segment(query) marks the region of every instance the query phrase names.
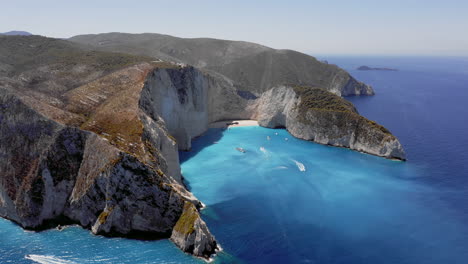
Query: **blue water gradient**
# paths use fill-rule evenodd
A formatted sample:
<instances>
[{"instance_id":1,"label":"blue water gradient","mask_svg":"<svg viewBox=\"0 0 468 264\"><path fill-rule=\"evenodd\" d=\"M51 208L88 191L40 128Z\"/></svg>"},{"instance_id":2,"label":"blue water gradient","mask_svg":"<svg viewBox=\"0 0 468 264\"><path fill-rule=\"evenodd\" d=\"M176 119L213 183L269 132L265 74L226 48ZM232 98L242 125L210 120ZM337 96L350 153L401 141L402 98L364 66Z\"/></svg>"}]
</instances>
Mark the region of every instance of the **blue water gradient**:
<instances>
[{"instance_id":1,"label":"blue water gradient","mask_svg":"<svg viewBox=\"0 0 468 264\"><path fill-rule=\"evenodd\" d=\"M331 58L326 59L343 67L360 80L373 85L377 94L371 97L348 97L356 105L361 114L386 126L401 140L408 154L408 162L395 162L343 149L323 146L295 139L283 130L273 130L257 127L237 128L222 132L213 130L194 142L194 152L185 154L182 169L195 195L208 205L204 215L206 221L226 251L247 263L406 263L411 264L468 263L468 58ZM361 65L398 68L398 72L354 70ZM295 161L303 163L307 171L300 171ZM240 146L248 152L244 155L233 149Z\"/></svg>"},{"instance_id":2,"label":"blue water gradient","mask_svg":"<svg viewBox=\"0 0 468 264\"><path fill-rule=\"evenodd\" d=\"M396 162L340 148L324 146L295 139L286 130L274 130L258 127L244 127L227 130L213 129L194 141L192 152L181 152L183 174L194 194L208 206L201 213L224 250L215 258L215 263L356 263L411 264L468 263L468 106L468 58L425 58L327 57L328 62L342 66L360 80L373 85L377 94L371 97L350 97L360 113L386 126L401 140L408 154L408 162ZM183 253L167 240L145 241L95 236L79 227L72 227L62 231L26 232L11 222L0 219L0 263L204 263ZM356 66L362 66L399 68L398 72L370 71L355 71ZM238 152L235 147L245 147L246 154Z\"/></svg>"},{"instance_id":3,"label":"blue water gradient","mask_svg":"<svg viewBox=\"0 0 468 264\"><path fill-rule=\"evenodd\" d=\"M224 131L211 130L206 136L194 142L194 149L199 151L194 155L190 154L184 157L183 172L194 194L207 205L204 218L225 250L246 263L464 263L468 257L468 228L461 218L457 218L457 212L441 199L441 193L455 191L435 189L420 179L425 177L424 168L408 163L391 161L343 149L324 146L292 138L285 130L274 130L258 127L242 127ZM244 155L234 149L241 146L247 151ZM217 140L218 144L204 146L208 142ZM306 168L302 172L300 163Z\"/></svg>"},{"instance_id":4,"label":"blue water gradient","mask_svg":"<svg viewBox=\"0 0 468 264\"><path fill-rule=\"evenodd\" d=\"M11 222L0 218L0 263L34 263L55 264L64 263L71 264L114 263L204 263L201 261L181 252L175 245L168 240L150 241L146 241L118 238L107 238L94 235L89 231L77 226L69 227L61 231L55 229L39 232L25 231Z\"/></svg>"}]
</instances>

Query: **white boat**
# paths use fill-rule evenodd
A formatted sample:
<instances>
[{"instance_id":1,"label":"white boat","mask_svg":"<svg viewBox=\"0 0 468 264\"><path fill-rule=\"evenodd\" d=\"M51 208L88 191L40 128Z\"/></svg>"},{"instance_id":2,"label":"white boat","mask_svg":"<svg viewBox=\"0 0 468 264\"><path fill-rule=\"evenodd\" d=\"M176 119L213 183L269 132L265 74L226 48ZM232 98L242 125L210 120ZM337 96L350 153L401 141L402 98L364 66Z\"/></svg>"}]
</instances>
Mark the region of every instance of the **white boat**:
<instances>
[{"instance_id":1,"label":"white boat","mask_svg":"<svg viewBox=\"0 0 468 264\"><path fill-rule=\"evenodd\" d=\"M238 150L240 152L245 153L246 151L246 150L240 147L237 147L236 150Z\"/></svg>"}]
</instances>

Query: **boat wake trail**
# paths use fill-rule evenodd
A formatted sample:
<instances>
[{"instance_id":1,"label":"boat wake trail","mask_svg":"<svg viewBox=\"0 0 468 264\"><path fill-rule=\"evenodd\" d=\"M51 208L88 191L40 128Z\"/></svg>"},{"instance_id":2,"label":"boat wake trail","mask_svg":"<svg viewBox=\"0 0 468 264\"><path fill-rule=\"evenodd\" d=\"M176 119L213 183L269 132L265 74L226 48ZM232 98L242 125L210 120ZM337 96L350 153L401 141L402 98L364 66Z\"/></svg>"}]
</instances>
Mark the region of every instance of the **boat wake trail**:
<instances>
[{"instance_id":1,"label":"boat wake trail","mask_svg":"<svg viewBox=\"0 0 468 264\"><path fill-rule=\"evenodd\" d=\"M26 255L25 258L33 261L37 263L44 264L79 264L77 263L72 261L60 259L55 257L56 256L37 255Z\"/></svg>"},{"instance_id":2,"label":"boat wake trail","mask_svg":"<svg viewBox=\"0 0 468 264\"><path fill-rule=\"evenodd\" d=\"M273 168L275 169L288 169L288 167L284 166L279 166L277 167Z\"/></svg>"},{"instance_id":3,"label":"boat wake trail","mask_svg":"<svg viewBox=\"0 0 468 264\"><path fill-rule=\"evenodd\" d=\"M303 163L299 162L295 160L292 160L296 165L300 171L304 172L305 170L306 172L306 169Z\"/></svg>"}]
</instances>

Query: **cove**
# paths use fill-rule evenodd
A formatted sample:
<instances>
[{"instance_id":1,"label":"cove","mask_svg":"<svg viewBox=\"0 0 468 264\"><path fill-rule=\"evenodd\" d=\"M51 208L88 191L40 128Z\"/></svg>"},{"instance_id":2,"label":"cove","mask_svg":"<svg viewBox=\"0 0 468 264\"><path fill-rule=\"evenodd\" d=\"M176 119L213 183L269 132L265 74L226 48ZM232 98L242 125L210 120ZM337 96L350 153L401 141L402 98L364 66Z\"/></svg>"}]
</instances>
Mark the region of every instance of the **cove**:
<instances>
[{"instance_id":1,"label":"cove","mask_svg":"<svg viewBox=\"0 0 468 264\"><path fill-rule=\"evenodd\" d=\"M276 130L253 126L232 128L228 130L211 129L203 136L193 141L193 151L181 152L182 172L190 189L207 207L202 211L204 219L224 249L217 259L217 263L462 263L468 254L464 249L467 229L441 197L442 191L421 180L427 171L411 162L397 162L345 149L325 146L297 139L284 130ZM236 147L243 147L247 153L237 152Z\"/></svg>"}]
</instances>

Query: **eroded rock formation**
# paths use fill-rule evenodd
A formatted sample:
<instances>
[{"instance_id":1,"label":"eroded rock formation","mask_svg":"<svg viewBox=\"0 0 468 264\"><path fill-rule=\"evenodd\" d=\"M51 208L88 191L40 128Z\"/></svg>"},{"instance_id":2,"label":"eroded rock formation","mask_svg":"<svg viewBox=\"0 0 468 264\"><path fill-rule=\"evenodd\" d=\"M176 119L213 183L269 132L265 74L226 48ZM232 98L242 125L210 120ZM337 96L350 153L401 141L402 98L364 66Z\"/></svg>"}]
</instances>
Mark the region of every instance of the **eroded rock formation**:
<instances>
[{"instance_id":1,"label":"eroded rock formation","mask_svg":"<svg viewBox=\"0 0 468 264\"><path fill-rule=\"evenodd\" d=\"M398 139L382 126L359 115L357 111L351 103L337 96L319 88L279 86L264 93L258 103L258 113L256 117L260 125L267 127L286 127L293 136L322 144L348 148L370 154L392 159L406 160L405 153Z\"/></svg>"},{"instance_id":2,"label":"eroded rock formation","mask_svg":"<svg viewBox=\"0 0 468 264\"><path fill-rule=\"evenodd\" d=\"M210 74L204 74L194 67L187 66L179 69L159 69L154 72L143 89L144 95L140 102L147 113L151 116L155 114L160 116L165 120L169 120L168 130L176 139L181 150L188 150L192 139L200 135L208 129L208 124L215 121L233 119L257 119L261 126L273 128L280 127L286 128L293 136L323 144L348 148L367 153L387 158L405 160L404 150L398 140L385 128L359 115L357 111L351 103L334 94L323 89L309 87L289 86L282 86L274 87L253 98L247 98L239 94L235 86L227 80ZM156 92L152 95L149 91Z\"/></svg>"},{"instance_id":3,"label":"eroded rock formation","mask_svg":"<svg viewBox=\"0 0 468 264\"><path fill-rule=\"evenodd\" d=\"M185 237L178 237L176 244L183 250L200 257L209 258L217 248L216 242L199 215L200 203L183 185L180 173L177 144L166 128L164 120L158 115L149 115L140 109L139 103L142 89L148 76L156 69L168 66L146 63L141 63L106 75L47 100L40 94L29 94L18 90L16 77L5 81L6 85L0 89L0 172L0 216L10 219L27 229L40 229L53 227L59 224L77 223L96 234L142 238L170 238L174 228L184 214L184 208L190 205L192 217L185 223L192 224L193 228L185 232Z\"/></svg>"},{"instance_id":4,"label":"eroded rock formation","mask_svg":"<svg viewBox=\"0 0 468 264\"><path fill-rule=\"evenodd\" d=\"M185 188L180 171L178 149L189 150L192 139L206 131L210 122L231 119L256 119L264 127L284 127L297 137L323 144L345 147L388 158L405 159L404 152L398 140L385 128L359 115L352 104L337 95L373 94L371 87L357 81L336 66L317 66L318 75L305 76L306 80L321 82L326 90L302 86L274 84L279 80L273 78L265 79L260 89L252 89L208 67L204 70L139 56L84 50L65 41L32 36L0 39L0 49L8 51L8 56L0 56L0 216L14 221L24 228L33 229L51 228L59 224L76 223L101 235L155 238L169 238L183 250L206 259L217 250L217 243L199 214L201 203ZM269 55L281 61L286 51L275 51L275 55ZM245 83L255 83L257 79L246 78ZM277 71L263 72L268 76ZM309 57L299 56L307 61Z\"/></svg>"}]
</instances>

